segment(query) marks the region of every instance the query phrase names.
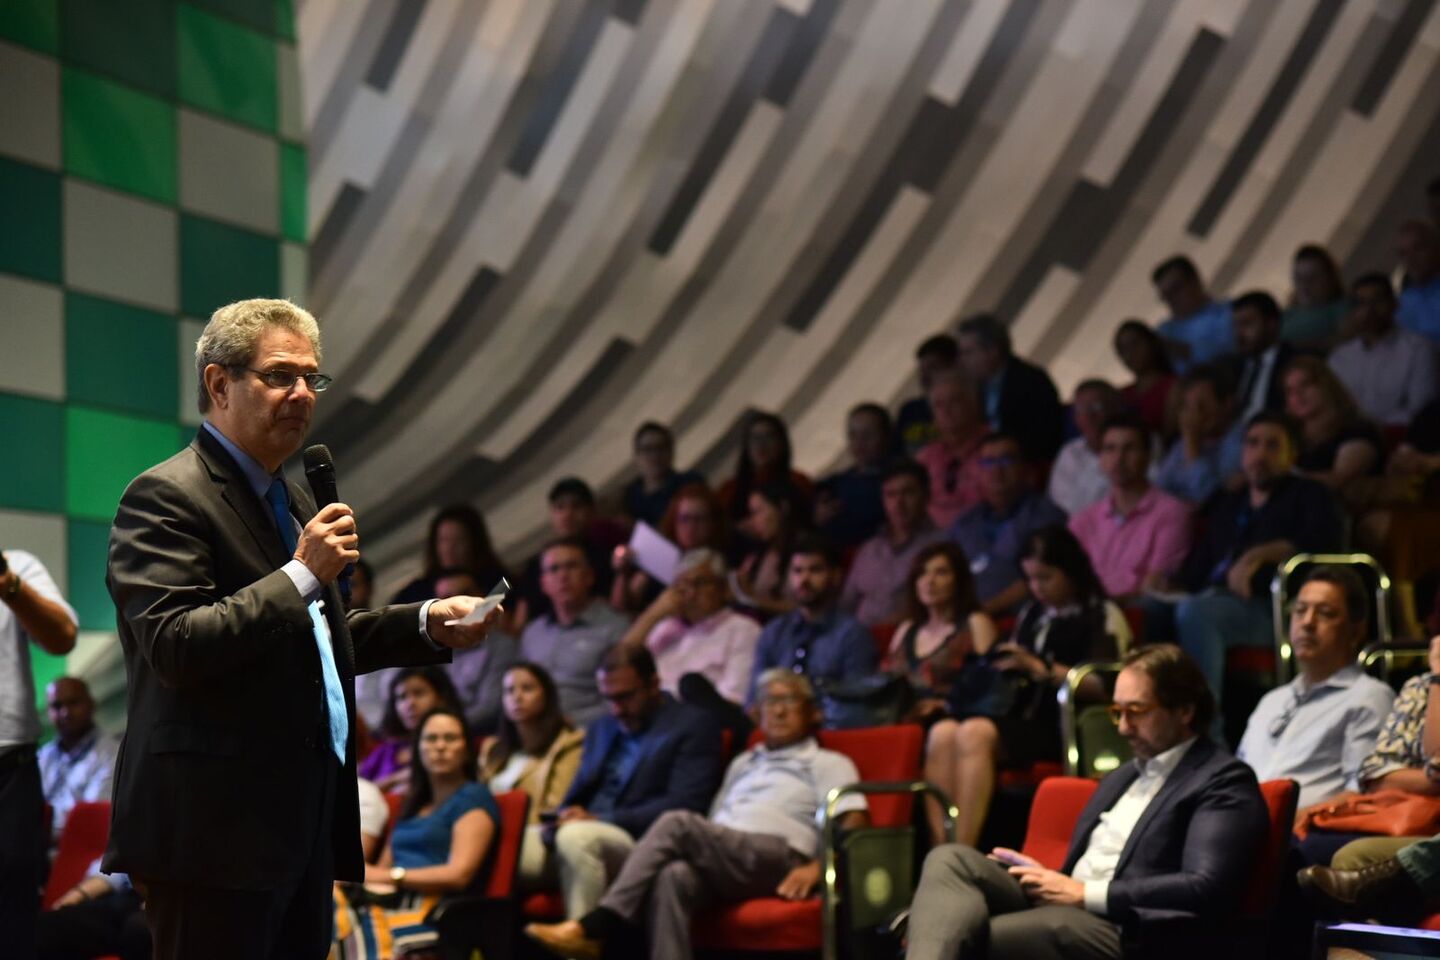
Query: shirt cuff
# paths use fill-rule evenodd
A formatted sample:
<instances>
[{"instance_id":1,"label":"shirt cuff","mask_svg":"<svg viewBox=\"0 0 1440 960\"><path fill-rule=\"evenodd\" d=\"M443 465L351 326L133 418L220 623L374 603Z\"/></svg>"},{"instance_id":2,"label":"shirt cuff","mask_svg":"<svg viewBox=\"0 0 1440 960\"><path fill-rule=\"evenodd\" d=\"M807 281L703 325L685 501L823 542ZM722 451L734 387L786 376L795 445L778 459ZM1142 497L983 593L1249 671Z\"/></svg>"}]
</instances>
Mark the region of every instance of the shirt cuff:
<instances>
[{"instance_id":1,"label":"shirt cuff","mask_svg":"<svg viewBox=\"0 0 1440 960\"><path fill-rule=\"evenodd\" d=\"M1109 881L1087 881L1083 883L1084 889L1083 896L1084 906L1087 911L1098 916L1106 916L1108 907L1108 893Z\"/></svg>"},{"instance_id":2,"label":"shirt cuff","mask_svg":"<svg viewBox=\"0 0 1440 960\"><path fill-rule=\"evenodd\" d=\"M297 559L292 559L283 565L281 569L285 572L295 586L302 599L308 603L313 602L319 598L323 586L313 573L304 563Z\"/></svg>"},{"instance_id":3,"label":"shirt cuff","mask_svg":"<svg viewBox=\"0 0 1440 960\"><path fill-rule=\"evenodd\" d=\"M423 602L419 609L419 630L421 637L427 641L432 647L438 651L443 651L447 649L444 645L438 643L431 638L428 631L428 614L431 606L435 601L434 597Z\"/></svg>"}]
</instances>

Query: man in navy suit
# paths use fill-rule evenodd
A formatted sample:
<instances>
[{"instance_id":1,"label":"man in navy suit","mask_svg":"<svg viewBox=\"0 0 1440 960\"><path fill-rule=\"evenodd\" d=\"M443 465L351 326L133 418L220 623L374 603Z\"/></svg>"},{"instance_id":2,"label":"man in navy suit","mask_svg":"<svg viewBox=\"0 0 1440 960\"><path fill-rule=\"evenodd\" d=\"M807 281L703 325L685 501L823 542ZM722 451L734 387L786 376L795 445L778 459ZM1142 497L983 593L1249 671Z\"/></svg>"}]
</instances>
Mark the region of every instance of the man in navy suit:
<instances>
[{"instance_id":1,"label":"man in navy suit","mask_svg":"<svg viewBox=\"0 0 1440 960\"><path fill-rule=\"evenodd\" d=\"M597 906L609 878L615 874L648 827L667 810L706 811L719 783L722 764L720 731L708 713L662 693L654 658L644 646L627 644L612 648L597 669L597 685L610 711L588 726L579 770L557 813L555 831L547 837L545 864L522 864L525 881L543 883L554 873L564 896L568 918L582 917Z\"/></svg>"},{"instance_id":2,"label":"man in navy suit","mask_svg":"<svg viewBox=\"0 0 1440 960\"><path fill-rule=\"evenodd\" d=\"M1104 779L1081 814L1063 868L1055 872L1014 851L999 847L987 856L966 845L938 846L927 858L910 914L908 958L915 960L970 958L1111 958L1163 949L1167 955L1199 955L1222 948L1254 855L1267 833L1267 811L1252 770L1206 739L1215 704L1201 670L1174 645L1150 645L1131 652L1117 680L1111 711L1136 758Z\"/></svg>"}]
</instances>

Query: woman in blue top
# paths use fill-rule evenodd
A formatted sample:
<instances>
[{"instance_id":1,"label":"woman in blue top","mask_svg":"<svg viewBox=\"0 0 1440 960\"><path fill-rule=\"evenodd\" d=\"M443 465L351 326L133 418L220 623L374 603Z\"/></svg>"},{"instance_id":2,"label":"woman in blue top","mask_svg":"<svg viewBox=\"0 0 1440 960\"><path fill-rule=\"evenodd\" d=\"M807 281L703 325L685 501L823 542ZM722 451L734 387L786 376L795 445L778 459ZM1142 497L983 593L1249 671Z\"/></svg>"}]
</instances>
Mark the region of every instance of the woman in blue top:
<instances>
[{"instance_id":1,"label":"woman in blue top","mask_svg":"<svg viewBox=\"0 0 1440 960\"><path fill-rule=\"evenodd\" d=\"M435 945L439 933L424 920L443 894L466 890L486 860L499 827L499 810L488 788L476 782L477 761L472 738L461 713L442 706L426 714L416 728L407 797L389 841L375 864L366 866L365 885L337 884L335 894L335 946L331 953L332 960L388 960Z\"/></svg>"}]
</instances>

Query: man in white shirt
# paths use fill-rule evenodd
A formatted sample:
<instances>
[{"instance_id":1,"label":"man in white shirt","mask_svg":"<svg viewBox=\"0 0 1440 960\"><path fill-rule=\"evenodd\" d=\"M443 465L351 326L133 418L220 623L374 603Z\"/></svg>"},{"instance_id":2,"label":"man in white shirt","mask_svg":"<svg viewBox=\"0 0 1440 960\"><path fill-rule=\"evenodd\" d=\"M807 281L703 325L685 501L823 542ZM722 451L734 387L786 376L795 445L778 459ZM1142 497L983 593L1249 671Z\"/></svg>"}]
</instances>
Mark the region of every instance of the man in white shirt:
<instances>
[{"instance_id":1,"label":"man in white shirt","mask_svg":"<svg viewBox=\"0 0 1440 960\"><path fill-rule=\"evenodd\" d=\"M1332 370L1349 391L1364 414L1382 425L1407 425L1437 392L1434 346L1423 334L1396 325L1397 302L1389 278L1379 272L1360 276L1352 285L1351 294L1359 336L1336 347L1328 360Z\"/></svg>"},{"instance_id":2,"label":"man in white shirt","mask_svg":"<svg viewBox=\"0 0 1440 960\"><path fill-rule=\"evenodd\" d=\"M952 960L957 957L1022 958L1118 958L1139 949L1145 955L1218 955L1224 948L1250 865L1267 832L1267 811L1253 772L1206 739L1215 705L1201 670L1175 646L1156 643L1131 652L1117 680L1111 711L1136 758L1104 779L1081 814L1062 870L1051 870L1018 852L999 847L988 855L959 844L940 846L928 855L909 916L909 960Z\"/></svg>"}]
</instances>

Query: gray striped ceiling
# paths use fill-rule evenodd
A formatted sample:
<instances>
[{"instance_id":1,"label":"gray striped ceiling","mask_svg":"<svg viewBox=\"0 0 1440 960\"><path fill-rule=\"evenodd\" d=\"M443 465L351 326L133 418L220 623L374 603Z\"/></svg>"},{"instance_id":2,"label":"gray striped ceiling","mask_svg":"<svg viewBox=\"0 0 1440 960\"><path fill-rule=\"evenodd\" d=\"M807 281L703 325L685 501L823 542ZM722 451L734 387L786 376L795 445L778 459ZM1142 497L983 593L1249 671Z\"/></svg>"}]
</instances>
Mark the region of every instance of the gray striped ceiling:
<instances>
[{"instance_id":1,"label":"gray striped ceiling","mask_svg":"<svg viewBox=\"0 0 1440 960\"><path fill-rule=\"evenodd\" d=\"M681 460L722 476L733 456L736 421L751 407L779 410L793 426L798 467L818 473L838 462L844 409L862 399L894 400L909 391L913 345L970 311L996 307L1011 323L1018 349L1047 364L1064 390L1085 375L1119 375L1109 335L1121 317L1158 315L1148 271L1164 254L1188 252L1223 294L1258 285L1285 294L1290 253L1302 242L1327 243L1350 269L1390 265L1390 234L1400 218L1421 208L1423 186L1440 162L1440 16L1434 0L595 0L303 0L298 14L311 163L311 306L326 325L328 370L337 377L314 434L336 452L345 495L361 514L368 556L392 577L408 573L432 506L467 499L484 509L501 549L528 548L544 528L544 489L572 472L607 490L625 479L632 427L649 417L675 424Z\"/></svg>"}]
</instances>

